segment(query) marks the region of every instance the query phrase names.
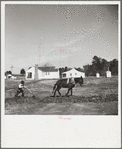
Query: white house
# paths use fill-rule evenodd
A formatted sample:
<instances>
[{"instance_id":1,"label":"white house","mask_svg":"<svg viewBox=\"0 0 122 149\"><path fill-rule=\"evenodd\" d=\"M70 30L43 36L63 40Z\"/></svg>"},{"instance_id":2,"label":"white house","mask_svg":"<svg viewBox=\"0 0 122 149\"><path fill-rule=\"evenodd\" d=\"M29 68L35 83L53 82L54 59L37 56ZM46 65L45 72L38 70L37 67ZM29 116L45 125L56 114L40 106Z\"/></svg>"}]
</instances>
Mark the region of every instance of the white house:
<instances>
[{"instance_id":1,"label":"white house","mask_svg":"<svg viewBox=\"0 0 122 149\"><path fill-rule=\"evenodd\" d=\"M38 67L38 65L35 65L35 66L31 68L26 71L26 77L25 75L26 79L27 80L31 80L46 79L58 79L59 77L59 70L54 67L55 66L42 67Z\"/></svg>"},{"instance_id":2,"label":"white house","mask_svg":"<svg viewBox=\"0 0 122 149\"><path fill-rule=\"evenodd\" d=\"M9 74L8 73L7 78L11 79L9 78L12 78L12 76L13 75Z\"/></svg>"},{"instance_id":3,"label":"white house","mask_svg":"<svg viewBox=\"0 0 122 149\"><path fill-rule=\"evenodd\" d=\"M85 72L83 70L82 72L77 70L74 68L70 70L62 73L62 78L68 78L75 77L73 78L81 77L81 75L84 79L85 77Z\"/></svg>"},{"instance_id":4,"label":"white house","mask_svg":"<svg viewBox=\"0 0 122 149\"><path fill-rule=\"evenodd\" d=\"M16 77L10 74L9 73L6 77L5 75L5 79L16 79Z\"/></svg>"},{"instance_id":5,"label":"white house","mask_svg":"<svg viewBox=\"0 0 122 149\"><path fill-rule=\"evenodd\" d=\"M16 79L16 77L14 76L12 76L12 79Z\"/></svg>"}]
</instances>

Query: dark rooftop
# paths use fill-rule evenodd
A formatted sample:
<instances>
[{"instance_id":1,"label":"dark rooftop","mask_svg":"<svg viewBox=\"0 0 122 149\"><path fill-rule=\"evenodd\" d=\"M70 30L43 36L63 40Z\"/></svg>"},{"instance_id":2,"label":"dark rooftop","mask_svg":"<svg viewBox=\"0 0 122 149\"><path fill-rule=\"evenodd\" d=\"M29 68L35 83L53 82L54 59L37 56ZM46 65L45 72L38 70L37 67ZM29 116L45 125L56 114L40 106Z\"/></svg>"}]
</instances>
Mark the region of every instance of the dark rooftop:
<instances>
[{"instance_id":1,"label":"dark rooftop","mask_svg":"<svg viewBox=\"0 0 122 149\"><path fill-rule=\"evenodd\" d=\"M46 72L57 72L59 70L54 68L56 67L52 66L50 67L38 67L39 70Z\"/></svg>"}]
</instances>

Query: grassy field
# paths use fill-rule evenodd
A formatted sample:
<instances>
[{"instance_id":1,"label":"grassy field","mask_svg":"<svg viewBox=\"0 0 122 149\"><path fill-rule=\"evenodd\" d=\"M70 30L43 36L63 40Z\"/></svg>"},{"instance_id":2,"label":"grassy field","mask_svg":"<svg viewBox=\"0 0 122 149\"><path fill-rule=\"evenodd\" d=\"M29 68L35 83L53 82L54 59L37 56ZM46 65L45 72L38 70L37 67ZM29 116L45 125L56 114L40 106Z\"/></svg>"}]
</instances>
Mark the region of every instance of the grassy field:
<instances>
[{"instance_id":1,"label":"grassy field","mask_svg":"<svg viewBox=\"0 0 122 149\"><path fill-rule=\"evenodd\" d=\"M61 89L60 91L62 95L61 97L55 96L57 97L51 97L52 95L52 91L53 87L56 82L56 80L49 80L29 81L25 81L25 85L33 92L34 98L29 92L25 90L25 97L16 98L14 97L17 87L20 82L20 79L19 81L15 80L6 80L5 83L5 114L12 115L65 115L117 115L118 113L118 77L106 78L101 78L89 77L84 79L84 83L82 87L80 87L78 83L75 88L73 90L73 96L65 97L65 93L66 95L67 89Z\"/></svg>"}]
</instances>

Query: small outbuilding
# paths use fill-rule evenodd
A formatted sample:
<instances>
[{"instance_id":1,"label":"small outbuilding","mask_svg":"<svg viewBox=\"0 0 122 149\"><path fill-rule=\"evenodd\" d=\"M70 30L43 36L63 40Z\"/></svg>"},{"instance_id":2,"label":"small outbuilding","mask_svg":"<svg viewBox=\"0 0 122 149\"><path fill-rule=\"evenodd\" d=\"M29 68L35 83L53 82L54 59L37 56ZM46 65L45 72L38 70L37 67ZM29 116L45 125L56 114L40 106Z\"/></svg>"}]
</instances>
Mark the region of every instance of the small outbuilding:
<instances>
[{"instance_id":1,"label":"small outbuilding","mask_svg":"<svg viewBox=\"0 0 122 149\"><path fill-rule=\"evenodd\" d=\"M99 78L100 78L100 74L98 73L96 73L96 77Z\"/></svg>"},{"instance_id":2,"label":"small outbuilding","mask_svg":"<svg viewBox=\"0 0 122 149\"><path fill-rule=\"evenodd\" d=\"M109 67L107 72L106 70L106 77L111 77L111 71L109 71Z\"/></svg>"},{"instance_id":3,"label":"small outbuilding","mask_svg":"<svg viewBox=\"0 0 122 149\"><path fill-rule=\"evenodd\" d=\"M69 78L73 77L74 78L81 77L81 75L84 79L85 77L85 72L83 70L82 72L77 70L74 68L70 70L62 73L62 78Z\"/></svg>"}]
</instances>

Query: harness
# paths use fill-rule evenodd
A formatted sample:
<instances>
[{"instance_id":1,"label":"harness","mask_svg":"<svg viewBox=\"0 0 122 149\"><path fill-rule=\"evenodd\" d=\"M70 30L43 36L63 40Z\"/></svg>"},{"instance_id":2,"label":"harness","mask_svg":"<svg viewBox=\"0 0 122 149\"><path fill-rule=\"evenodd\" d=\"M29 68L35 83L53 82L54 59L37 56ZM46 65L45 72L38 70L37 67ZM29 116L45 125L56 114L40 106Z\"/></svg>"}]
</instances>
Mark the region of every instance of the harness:
<instances>
[{"instance_id":1,"label":"harness","mask_svg":"<svg viewBox=\"0 0 122 149\"><path fill-rule=\"evenodd\" d=\"M75 82L74 78L69 79L69 77L67 80L67 84L72 83L70 84L75 84Z\"/></svg>"},{"instance_id":2,"label":"harness","mask_svg":"<svg viewBox=\"0 0 122 149\"><path fill-rule=\"evenodd\" d=\"M70 83L75 84L74 78L71 78Z\"/></svg>"}]
</instances>

